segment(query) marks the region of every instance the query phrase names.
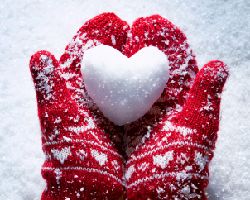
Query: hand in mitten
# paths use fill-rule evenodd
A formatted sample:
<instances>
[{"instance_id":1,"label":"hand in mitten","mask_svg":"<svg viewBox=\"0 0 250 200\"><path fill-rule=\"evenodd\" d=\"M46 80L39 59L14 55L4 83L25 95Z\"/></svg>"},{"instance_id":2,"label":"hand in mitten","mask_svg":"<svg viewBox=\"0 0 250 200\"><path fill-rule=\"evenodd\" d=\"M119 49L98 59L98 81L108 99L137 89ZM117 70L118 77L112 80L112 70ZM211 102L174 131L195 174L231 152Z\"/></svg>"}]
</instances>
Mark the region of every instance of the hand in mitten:
<instances>
[{"instance_id":1,"label":"hand in mitten","mask_svg":"<svg viewBox=\"0 0 250 200\"><path fill-rule=\"evenodd\" d=\"M126 173L128 198L133 199L143 199L147 198L156 199L186 198L193 189L186 187L185 182L178 178L182 173L177 164L168 165L169 146L163 145L172 141L173 157L179 152L190 151L192 154L195 150L184 143L183 149L179 151L178 142L188 138L177 137L180 128L171 128L172 127L188 127L187 131L192 128L191 124L186 125L178 114L186 101L190 87L198 70L195 59L183 33L175 26L167 20L157 15L136 20L131 29L127 24L112 13L104 13L90 20L83 25L66 49L59 62L49 53L44 51L39 52L32 57L31 64L31 71L36 87L39 116L41 122L43 149L46 155L46 159L42 171L43 176L47 182L47 187L43 194L41 199L62 199L66 198L75 199L117 199L123 195L122 169L124 149L121 144L127 141L126 146L128 155L133 152L128 161ZM170 78L159 100L153 105L151 110L143 117L135 122L123 127L119 127L108 121L99 111L95 104L88 96L80 69L85 50L100 44L109 45L120 51L125 55L130 57L143 47L151 45L155 46L165 53L168 59L170 68ZM206 184L201 187L194 182L196 189L188 198L194 197L203 198L203 189ZM146 143L138 145L138 141L146 132L146 136L142 140ZM210 145L204 144L210 151L215 141L210 140ZM163 159L163 163L160 167L155 164ZM199 136L195 135L187 139L191 141ZM173 176L162 176L158 173L171 174ZM180 191L191 191L183 196ZM163 144L162 153L157 147ZM199 159L206 158L205 156L197 154ZM189 175L186 180L194 180ZM126 140L122 142L123 132ZM186 115L193 113L186 110ZM205 140L202 135L201 144ZM147 150L153 155L147 155ZM197 133L201 130L197 128ZM136 146L136 151L132 152ZM196 197L196 193L201 195ZM182 113L187 106L185 105Z\"/></svg>"},{"instance_id":2,"label":"hand in mitten","mask_svg":"<svg viewBox=\"0 0 250 200\"><path fill-rule=\"evenodd\" d=\"M125 130L126 136L132 137L136 137L146 133L145 129L149 127L148 134L151 130L151 135L147 134L148 138L145 143L137 146L137 150L129 157L126 171L127 187L127 195L129 199L143 199L147 198L156 199L187 199L189 198L204 199L204 189L207 183L207 179L203 180L203 175L200 179L202 183L196 178L193 182L191 170L187 177L188 185L186 181L181 182L183 172L178 170L179 166L173 163L170 170L166 169L169 149L166 147L162 148L163 153L158 155L161 151L151 149L157 148L163 144L168 142L166 138L169 134L169 129L161 131L160 127L174 123L174 117L181 109L187 105L185 103L188 96L188 92L197 71L197 66L193 55L187 43L185 35L177 28L167 20L157 15L145 18L140 18L134 22L131 31L127 29L128 36L121 48L117 48L124 54L130 57L143 47L151 45L156 46L165 53L168 58L170 67L170 78L164 91L160 99L153 106L150 112L140 119L133 123L125 126ZM185 138L178 138L174 136L167 139L174 141L171 146L177 153L179 146L183 146L182 151L195 153L194 147L191 151ZM101 28L97 26L98 30L87 34L93 38L99 37L98 42L112 46L110 39L112 35L104 35L100 33ZM81 36L86 34L82 33L75 37L74 41L69 46L73 49L76 47L82 48L86 43L82 44ZM202 154L197 149L197 159L208 159ZM136 146L133 142L128 141L126 148ZM164 162L160 166L160 172L156 170L157 166L157 162ZM175 126L181 129L186 127L179 122ZM113 16L108 14L99 16L94 19L101 19L102 17ZM191 168L196 169L190 157ZM179 156L191 156L188 154L186 155L181 151ZM170 177L166 183L164 177ZM199 171L195 174L199 175L203 171ZM207 148L213 150L213 147L207 146ZM103 26L104 31L108 26ZM136 156L136 154L139 158L137 163ZM170 131L176 131L172 127ZM156 185L152 184L159 180ZM91 36L97 32L97 35ZM181 157L177 159L186 159ZM120 29L119 32L124 33ZM162 178L161 174L165 174ZM145 160L143 159L145 154Z\"/></svg>"},{"instance_id":3,"label":"hand in mitten","mask_svg":"<svg viewBox=\"0 0 250 200\"><path fill-rule=\"evenodd\" d=\"M131 155L128 160L126 172L127 186L127 193L128 199L194 199L206 199L205 190L209 181L209 161L212 159L219 126L219 112L221 92L228 75L227 67L220 61L211 61L203 67L196 76L194 83L188 94L188 98L181 111L165 115L159 123L154 126L150 134L143 145L139 146Z\"/></svg>"},{"instance_id":4,"label":"hand in mitten","mask_svg":"<svg viewBox=\"0 0 250 200\"><path fill-rule=\"evenodd\" d=\"M131 30L131 35L126 44L123 51L126 55L131 56L141 49L148 46L155 46L165 54L168 60L169 72L169 78L163 91L159 99L154 103L149 111L141 118L129 124L124 126L124 133L126 136L126 152L128 156L144 141L145 135L151 130L153 126L159 123L165 115L177 111L181 109L187 97L188 92L194 80L195 76L198 71L198 67L193 53L189 45L185 35L179 28L166 19L158 15L151 15L153 16L138 18L133 24Z\"/></svg>"},{"instance_id":5,"label":"hand in mitten","mask_svg":"<svg viewBox=\"0 0 250 200\"><path fill-rule=\"evenodd\" d=\"M61 57L60 61L62 68L62 76L66 78L68 88L71 92L72 96L76 101L80 107L87 104L94 115L98 120L98 125L108 133L111 139L120 153L124 155L124 150L129 155L133 150L147 130L150 127L160 119L161 115L166 111L171 111L177 107L181 107L187 96L187 93L198 69L195 58L184 34L174 25L166 19L158 15L137 19L131 27L125 22L112 13L103 13L86 22L80 29L71 42L67 45L65 53ZM139 119L134 122L124 126L117 126L103 116L95 102L89 97L84 84L84 73L82 78L80 71L81 65L84 61L84 52L90 48L101 44L108 45L118 50L127 57L131 57L141 49L147 46L155 46L165 54L168 60L169 66L170 76L165 88L160 98L153 105L149 112Z\"/></svg>"},{"instance_id":6,"label":"hand in mitten","mask_svg":"<svg viewBox=\"0 0 250 200\"><path fill-rule=\"evenodd\" d=\"M68 45L65 53L58 62L53 55L46 51L39 51L31 57L30 66L32 77L35 85L40 122L42 134L42 147L46 157L45 161L42 168L42 175L46 182L46 188L41 196L42 200L83 199L118 199L122 197L124 193L123 174L123 159L108 135L104 130L93 112L90 111L87 101L79 65L84 50L82 46L73 49ZM84 29L93 30L95 26L101 27L110 22L110 18L100 19L96 18L93 23L87 22L78 33L82 38L82 42L89 48L95 45L99 41L89 39L84 40ZM124 22L117 18L113 20L113 26L104 31L100 41L106 43L105 33L108 37L113 29L123 29ZM123 35L117 32L116 37L123 41ZM97 34L97 39L101 36Z\"/></svg>"},{"instance_id":7,"label":"hand in mitten","mask_svg":"<svg viewBox=\"0 0 250 200\"><path fill-rule=\"evenodd\" d=\"M197 70L196 62L183 33L167 20L157 15L146 18L140 18L133 24L132 31L127 24L112 13L104 13L86 22L81 28L67 47L59 62L50 53L43 51L37 53L31 58L30 66L33 79L36 86L38 109L42 132L42 144L46 159L42 169L42 174L48 184L42 195L42 199L77 199L117 199L123 195L123 187L122 183L123 173L122 169L123 163L122 157L124 150L122 145L123 129L131 137L143 134L147 127L157 120L159 111L166 108L170 110L185 101L185 95ZM171 72L169 81L160 100L155 103L151 112L141 119L124 128L116 126L103 117L94 103L88 96L80 70L85 50L100 44L109 45L120 51L125 55L129 57L145 46L151 45L156 46L165 53L168 57ZM134 142L130 142L130 147L135 147Z\"/></svg>"}]
</instances>

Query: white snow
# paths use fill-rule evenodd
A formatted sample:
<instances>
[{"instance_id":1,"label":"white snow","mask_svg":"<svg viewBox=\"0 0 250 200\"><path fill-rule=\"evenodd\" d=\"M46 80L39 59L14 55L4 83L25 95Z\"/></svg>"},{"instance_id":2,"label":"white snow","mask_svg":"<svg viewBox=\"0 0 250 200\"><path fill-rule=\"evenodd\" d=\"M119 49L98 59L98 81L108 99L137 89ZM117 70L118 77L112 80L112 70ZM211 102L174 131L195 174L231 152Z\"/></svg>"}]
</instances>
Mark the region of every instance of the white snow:
<instances>
[{"instance_id":1,"label":"white snow","mask_svg":"<svg viewBox=\"0 0 250 200\"><path fill-rule=\"evenodd\" d=\"M61 170L57 168L57 169L54 170L55 174L56 178L55 176L56 180L57 183L59 186L62 173Z\"/></svg>"},{"instance_id":2,"label":"white snow","mask_svg":"<svg viewBox=\"0 0 250 200\"><path fill-rule=\"evenodd\" d=\"M99 107L103 114L116 124L121 125L134 121L144 115L149 110L152 105L160 96L164 88L169 77L169 68L166 55L155 47L145 47L130 58L128 58L116 49L106 45L99 45L85 52L82 67L82 72L84 75L84 79L87 91L90 96Z\"/></svg>"},{"instance_id":3,"label":"white snow","mask_svg":"<svg viewBox=\"0 0 250 200\"><path fill-rule=\"evenodd\" d=\"M1 0L0 11L0 126L0 199L11 200L38 200L45 185L40 173L44 157L41 149L40 130L37 115L35 93L28 66L30 57L36 50L45 49L51 51L58 60L65 47L84 21L104 11L114 11L122 18L131 22L138 17L158 13L169 19L184 31L195 54L200 67L211 59L220 59L226 62L230 69L230 76L222 96L220 131L214 158L210 170L210 183L208 188L209 200L249 200L250 192L250 96L250 86L249 82L250 72L250 33L250 4L248 0L221 1L215 0L164 0L147 1L133 0L74 0L53 1L31 0Z\"/></svg>"},{"instance_id":4,"label":"white snow","mask_svg":"<svg viewBox=\"0 0 250 200\"><path fill-rule=\"evenodd\" d=\"M112 44L115 45L116 45L116 40L114 35L111 36Z\"/></svg>"},{"instance_id":5,"label":"white snow","mask_svg":"<svg viewBox=\"0 0 250 200\"><path fill-rule=\"evenodd\" d=\"M199 152L195 152L195 161L198 166L199 166L201 172L203 170L207 163L209 159L208 160L208 156L204 156Z\"/></svg>"}]
</instances>

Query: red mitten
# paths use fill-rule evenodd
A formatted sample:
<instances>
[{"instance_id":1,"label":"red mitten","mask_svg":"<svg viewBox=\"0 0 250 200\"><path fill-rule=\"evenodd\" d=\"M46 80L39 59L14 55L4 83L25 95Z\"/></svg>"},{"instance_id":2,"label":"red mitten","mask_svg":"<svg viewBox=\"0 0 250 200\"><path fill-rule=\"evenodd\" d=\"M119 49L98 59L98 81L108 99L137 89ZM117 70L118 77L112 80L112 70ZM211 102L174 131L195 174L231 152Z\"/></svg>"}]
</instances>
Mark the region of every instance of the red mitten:
<instances>
[{"instance_id":1,"label":"red mitten","mask_svg":"<svg viewBox=\"0 0 250 200\"><path fill-rule=\"evenodd\" d=\"M124 131L127 138L126 145L127 155L129 155L144 140L143 136L147 135L147 132L151 130L153 125L158 123L167 114L180 109L183 105L187 97L187 94L194 80L195 76L198 71L198 67L193 53L187 41L185 34L176 26L166 19L158 15L151 15L153 16L138 18L133 24L131 30L131 34L124 48L124 53L129 56L133 55L142 48L150 45L155 46L164 53L167 57L169 65L170 76L165 88L161 96L152 106L148 113L138 120L125 126Z\"/></svg>"},{"instance_id":2,"label":"red mitten","mask_svg":"<svg viewBox=\"0 0 250 200\"><path fill-rule=\"evenodd\" d=\"M41 198L42 200L91 199L119 199L124 195L123 172L123 158L113 144L108 134L105 133L94 113L90 112L85 93L79 65L82 54L84 50L82 45L78 50L76 44L72 50L69 45L59 63L48 51L40 51L33 55L30 62L30 67L36 90L38 109L42 134L42 145L46 158L42 168L42 175L47 184ZM94 35L90 30L96 27L107 27L103 33L103 43L109 43L104 33L109 36L114 27L118 29L116 37L120 38L123 43L123 35L119 33L119 28L123 30L124 22L116 17L112 16L105 19L96 18L87 22L78 33L82 37L80 42L83 42L89 48L99 42L93 39ZM88 30L91 35L85 38L84 29ZM113 26L107 26L110 21L113 21ZM101 35L96 33L96 38Z\"/></svg>"},{"instance_id":3,"label":"red mitten","mask_svg":"<svg viewBox=\"0 0 250 200\"><path fill-rule=\"evenodd\" d=\"M220 98L223 87L228 75L227 67L220 61L211 61L203 67L196 76L195 81L189 93L189 97L183 107L182 111L170 114L165 116L160 123L155 126L143 145L137 148L128 159L126 172L127 186L127 193L128 199L183 199L200 199L207 200L204 189L208 186L209 166L209 162L212 158L219 127L219 116Z\"/></svg>"},{"instance_id":4,"label":"red mitten","mask_svg":"<svg viewBox=\"0 0 250 200\"><path fill-rule=\"evenodd\" d=\"M76 102L80 108L88 106L93 116L97 119L96 122L105 132L107 132L111 140L114 144L120 154L124 156L123 144L122 146L123 138L123 128L115 125L103 116L99 109L93 100L89 97L84 84L84 75L81 74L81 62L84 61L84 52L89 49L101 44L108 45L122 52L124 46L127 41L127 33L130 29L127 23L123 21L113 13L103 13L91 19L84 24L79 30L70 43L66 46L65 53L61 56L60 61L62 76L66 81L67 85L72 97ZM115 43L113 42L112 38L115 38Z\"/></svg>"},{"instance_id":5,"label":"red mitten","mask_svg":"<svg viewBox=\"0 0 250 200\"><path fill-rule=\"evenodd\" d=\"M123 21L113 14L107 13L96 17L86 22L81 28L66 49L59 62L48 51L40 51L33 55L30 62L30 67L36 90L38 109L42 134L42 144L46 159L42 168L42 176L46 180L47 184L46 188L42 195L42 200L87 199L118 199L124 196L123 169L124 161L121 154L121 139L122 133L119 127L115 126L107 120L102 118L102 114L93 106L86 92L80 70L80 66L84 51L92 47L101 43L109 45L120 50L126 41L128 25ZM116 44L112 44L111 34L116 38Z\"/></svg>"}]
</instances>

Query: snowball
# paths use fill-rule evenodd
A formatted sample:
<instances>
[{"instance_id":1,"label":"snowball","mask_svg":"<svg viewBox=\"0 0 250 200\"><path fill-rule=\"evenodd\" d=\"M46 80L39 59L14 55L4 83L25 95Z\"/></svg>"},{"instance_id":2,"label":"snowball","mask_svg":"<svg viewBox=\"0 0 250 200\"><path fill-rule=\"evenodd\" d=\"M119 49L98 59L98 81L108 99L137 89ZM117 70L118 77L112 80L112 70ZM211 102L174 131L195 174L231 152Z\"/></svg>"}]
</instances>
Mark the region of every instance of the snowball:
<instances>
[{"instance_id":1,"label":"snowball","mask_svg":"<svg viewBox=\"0 0 250 200\"><path fill-rule=\"evenodd\" d=\"M160 96L164 88L169 77L169 67L166 55L155 47L146 47L136 53L136 54L129 58L125 56L120 52L109 46L105 45L99 45L85 52L81 69L83 74L85 84L89 95L95 102L106 117L117 125L123 125L132 122L141 117L150 109L152 105Z\"/></svg>"}]
</instances>

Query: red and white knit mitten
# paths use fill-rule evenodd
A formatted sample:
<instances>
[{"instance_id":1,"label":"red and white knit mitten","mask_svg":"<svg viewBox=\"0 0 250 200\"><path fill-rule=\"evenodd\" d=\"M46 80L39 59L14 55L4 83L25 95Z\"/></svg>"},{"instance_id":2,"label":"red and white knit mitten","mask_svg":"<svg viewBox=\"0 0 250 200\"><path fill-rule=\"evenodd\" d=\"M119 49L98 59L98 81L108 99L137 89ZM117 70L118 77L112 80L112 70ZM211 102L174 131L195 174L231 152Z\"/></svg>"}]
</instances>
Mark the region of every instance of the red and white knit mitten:
<instances>
[{"instance_id":1,"label":"red and white knit mitten","mask_svg":"<svg viewBox=\"0 0 250 200\"><path fill-rule=\"evenodd\" d=\"M44 51L40 51L31 57L30 67L36 90L38 109L42 134L42 144L43 150L46 156L46 159L42 167L42 176L46 181L47 185L40 199L45 200L104 199L119 199L123 194L124 189L123 184L123 159L114 146L108 136L96 123L96 121L87 106L79 107L76 101L72 98L70 90L68 89L69 85L61 76L61 66L57 60L48 52Z\"/></svg>"},{"instance_id":2,"label":"red and white knit mitten","mask_svg":"<svg viewBox=\"0 0 250 200\"><path fill-rule=\"evenodd\" d=\"M219 126L219 116L220 98L223 87L228 75L227 67L220 61L211 61L203 67L196 76L195 81L189 93L188 98L181 111L166 114L159 123L154 126L145 140L145 143L139 146L130 156L127 162L126 174L128 199L179 199L183 200L194 199L207 199L204 190L207 186L209 181L209 161L212 159Z\"/></svg>"}]
</instances>

